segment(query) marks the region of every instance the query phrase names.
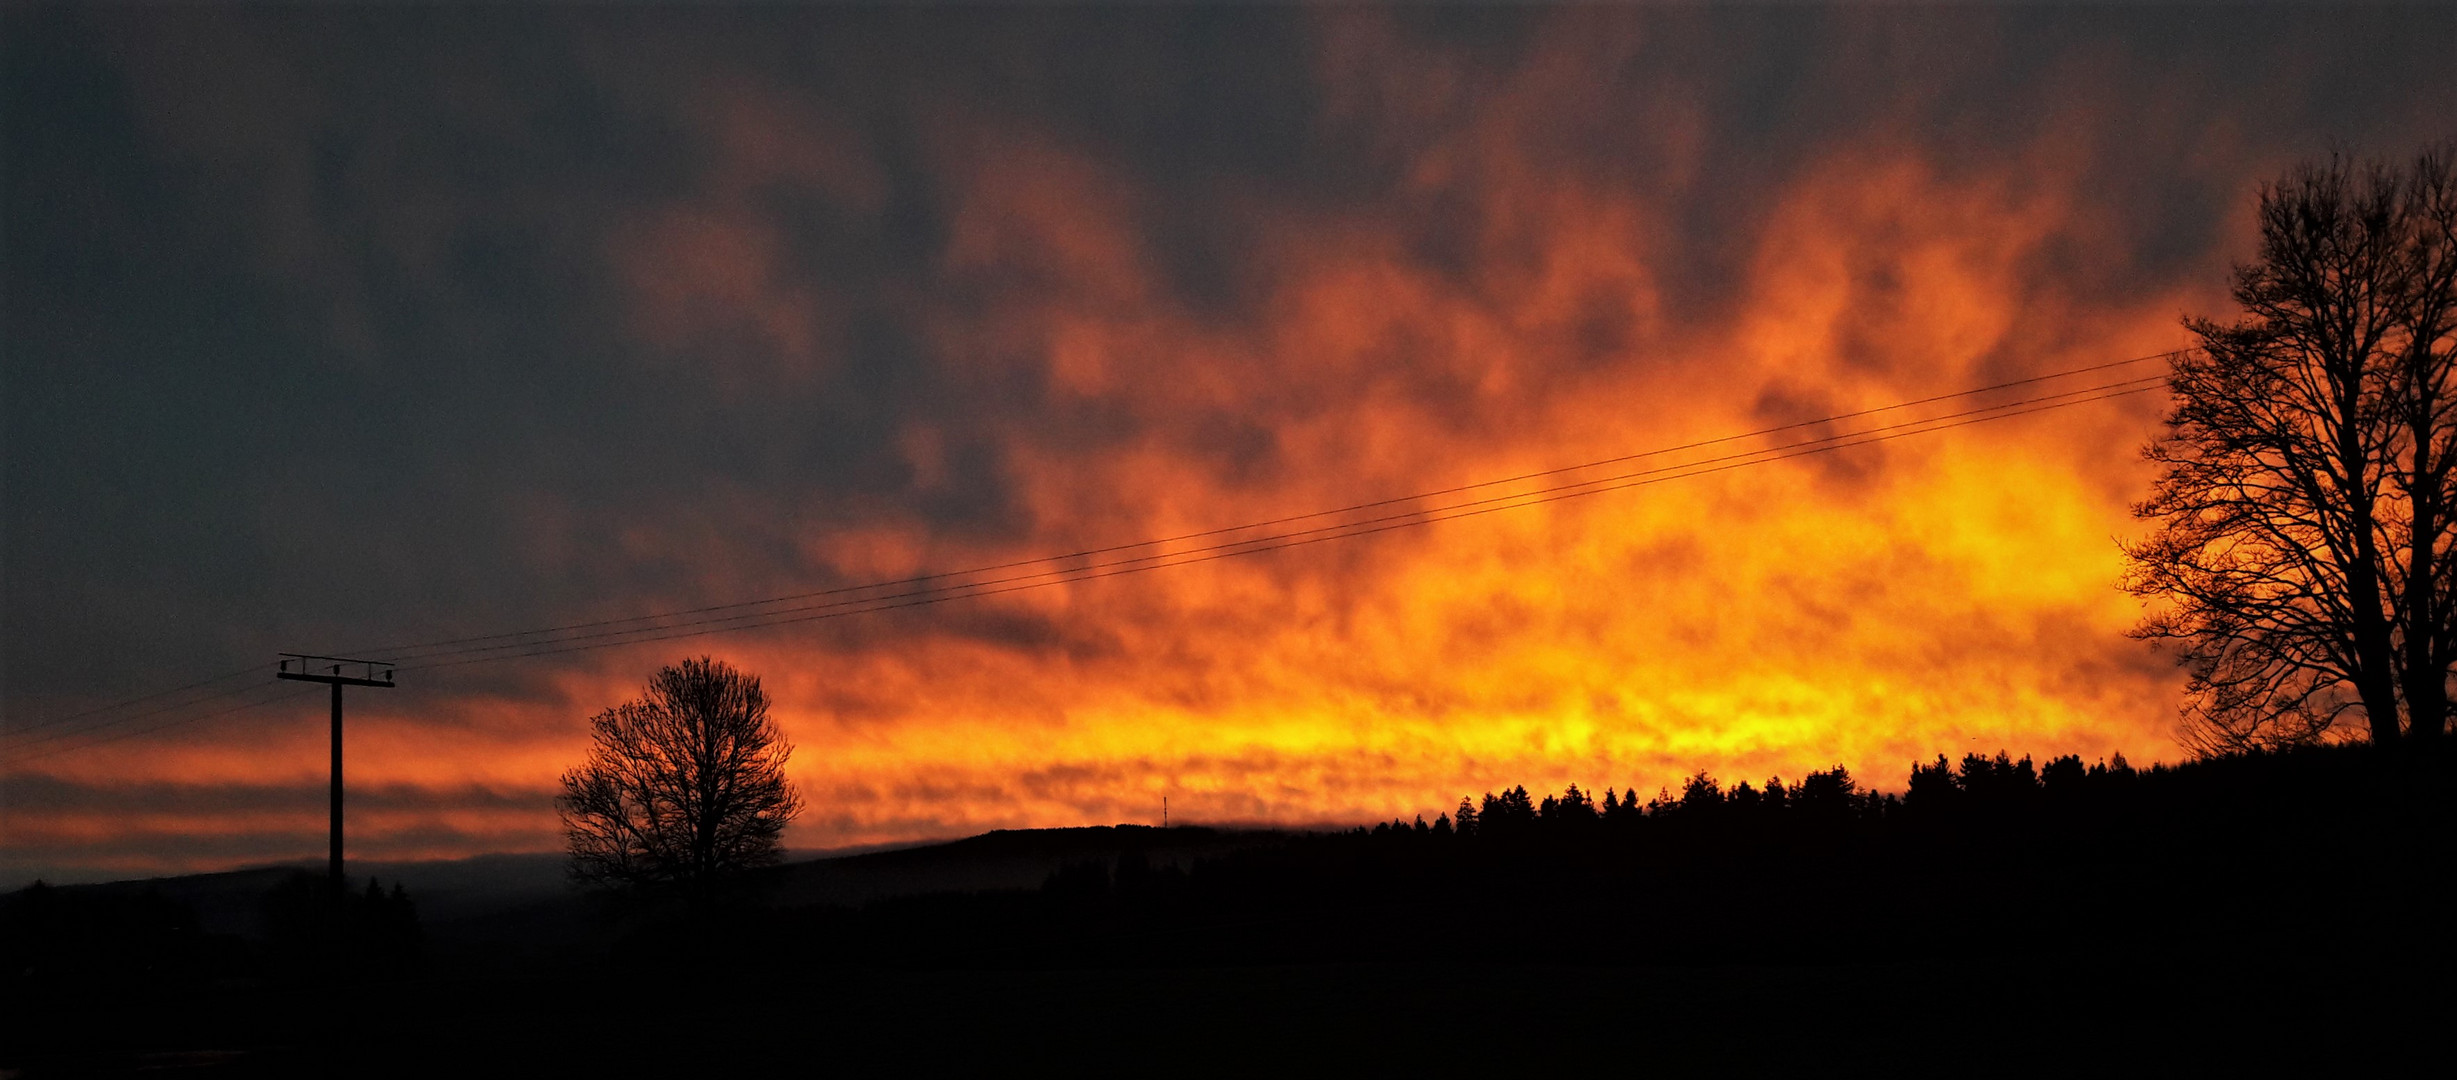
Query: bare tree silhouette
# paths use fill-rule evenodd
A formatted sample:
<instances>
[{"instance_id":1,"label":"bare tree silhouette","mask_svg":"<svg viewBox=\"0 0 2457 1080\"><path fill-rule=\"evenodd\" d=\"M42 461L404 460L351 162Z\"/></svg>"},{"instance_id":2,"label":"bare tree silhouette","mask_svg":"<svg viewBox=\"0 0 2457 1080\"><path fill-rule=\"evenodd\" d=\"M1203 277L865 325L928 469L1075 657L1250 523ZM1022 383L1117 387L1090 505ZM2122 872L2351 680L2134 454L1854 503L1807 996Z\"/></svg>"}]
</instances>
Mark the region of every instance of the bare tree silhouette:
<instances>
[{"instance_id":1,"label":"bare tree silhouette","mask_svg":"<svg viewBox=\"0 0 2457 1080\"><path fill-rule=\"evenodd\" d=\"M2436 740L2447 724L2449 668L2457 658L2457 564L2449 548L2457 536L2457 389L2451 337L2457 318L2457 185L2445 147L2398 166L2338 158L2299 167L2260 193L2260 257L2236 270L2232 295L2244 312L2235 322L2186 319L2202 348L2175 361L2166 431L2144 451L2162 470L2151 496L2133 511L2159 525L2150 537L2128 547L2130 592L2166 602L2136 629L2135 636L2175 643L2190 674L2185 737L2204 753L2323 740L2350 712L2361 712L2375 744Z\"/></svg>"},{"instance_id":2,"label":"bare tree silhouette","mask_svg":"<svg viewBox=\"0 0 2457 1080\"><path fill-rule=\"evenodd\" d=\"M767 715L768 701L757 678L705 657L661 669L648 682L644 697L604 711L591 719L593 743L587 763L562 775L563 792L558 801L569 842L571 875L587 883L627 886L675 885L697 896L726 875L779 860L781 830L801 809L801 801L783 772L791 750Z\"/></svg>"}]
</instances>

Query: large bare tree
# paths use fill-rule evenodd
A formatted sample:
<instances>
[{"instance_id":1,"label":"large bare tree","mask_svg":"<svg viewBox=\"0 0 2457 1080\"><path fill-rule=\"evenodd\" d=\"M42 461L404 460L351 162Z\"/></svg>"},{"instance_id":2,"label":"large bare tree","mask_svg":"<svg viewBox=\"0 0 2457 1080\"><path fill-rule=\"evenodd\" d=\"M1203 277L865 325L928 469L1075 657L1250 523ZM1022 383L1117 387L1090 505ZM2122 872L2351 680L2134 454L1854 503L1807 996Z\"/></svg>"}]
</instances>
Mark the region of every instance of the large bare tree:
<instances>
[{"instance_id":1,"label":"large bare tree","mask_svg":"<svg viewBox=\"0 0 2457 1080\"><path fill-rule=\"evenodd\" d=\"M2126 588L2158 603L2135 634L2175 645L2190 674L2185 737L2204 753L2323 740L2355 714L2375 744L2436 741L2448 724L2448 674L2457 657L2457 484L2457 370L2457 186L2445 147L2398 165L2337 158L2300 167L2260 192L2260 257L2236 269L2232 293L2243 314L2230 322L2187 318L2201 346L2178 357L2169 384L2175 400L2164 431L2144 453L2162 468L2152 495L2133 509L2158 527L2134 546Z\"/></svg>"},{"instance_id":2,"label":"large bare tree","mask_svg":"<svg viewBox=\"0 0 2457 1080\"><path fill-rule=\"evenodd\" d=\"M558 801L569 842L571 873L586 882L627 886L676 885L696 894L733 872L773 863L781 856L780 831L801 810L800 799L783 771L791 749L768 716L768 701L757 678L705 657L661 669L649 680L643 697L601 712L591 720L593 742L587 763L562 775L563 793Z\"/></svg>"}]
</instances>

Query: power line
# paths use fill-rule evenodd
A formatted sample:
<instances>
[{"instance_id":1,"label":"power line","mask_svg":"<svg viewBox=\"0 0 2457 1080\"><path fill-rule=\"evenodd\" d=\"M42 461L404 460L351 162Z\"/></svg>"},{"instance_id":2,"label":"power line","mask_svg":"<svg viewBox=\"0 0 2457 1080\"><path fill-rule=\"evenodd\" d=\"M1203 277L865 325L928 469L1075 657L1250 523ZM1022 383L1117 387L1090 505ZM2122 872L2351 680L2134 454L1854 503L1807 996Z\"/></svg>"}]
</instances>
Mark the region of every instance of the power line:
<instances>
[{"instance_id":1,"label":"power line","mask_svg":"<svg viewBox=\"0 0 2457 1080\"><path fill-rule=\"evenodd\" d=\"M497 652L513 655L533 655L518 651L539 645L562 645L591 640L606 648L636 640L664 640L673 635L664 632L696 627L714 627L707 633L769 625L773 617L844 608L870 610L866 605L930 595L949 590L978 589L1045 578L1048 585L1083 579L1088 572L1146 562L1176 565L1185 556L1271 543L1275 541L1319 534L1347 535L1359 527L1443 514L1459 509L1499 503L1515 504L1539 496L1730 461L1775 460L1792 455L1783 451L1892 431L1915 434L1948 420L2002 412L2102 391L2131 388L2145 391L2164 377L2124 380L2068 392L1798 442L1775 447L1586 480L1528 492L1482 498L1385 516L1215 544L1182 551L1132 557L1078 567L1061 568L976 582L960 582L881 596L858 597L799 607L692 619L677 623L573 634L558 638L453 649L400 658L405 670L424 670L447 665L415 662ZM1448 517L1427 517L1427 523ZM1537 499L1524 505L1554 500ZM1112 550L1124 550L1135 545L1126 545ZM1551 475L1570 470L1551 470Z\"/></svg>"},{"instance_id":2,"label":"power line","mask_svg":"<svg viewBox=\"0 0 2457 1080\"><path fill-rule=\"evenodd\" d=\"M1722 471L2154 390L2164 376L2147 376L1767 448L1522 492L1199 547L984 581L961 581L887 595L856 594L1115 553L1388 507L1655 457L2155 361L2170 361L2188 349L2098 364L1731 435L1321 511L999 564L698 608L437 641L370 652L411 651L405 659L442 661L404 666L402 670L427 670L759 628L1013 592L1302 546ZM18 741L15 749L107 728L246 692L237 688ZM224 675L59 717L10 734L51 728L262 670L257 665ZM270 703L277 697L14 758L32 760ZM800 608L745 610L831 596L845 599ZM665 620L727 611L741 613L676 623Z\"/></svg>"},{"instance_id":3,"label":"power line","mask_svg":"<svg viewBox=\"0 0 2457 1080\"><path fill-rule=\"evenodd\" d=\"M525 630L348 651L353 655L403 655L450 646L511 639L541 637L577 630L742 609L900 586L1068 560L1269 527L1444 496L1722 444L2049 381L2155 361L2171 361L2189 348L2085 366L1949 393L1592 461L1302 514L984 566L687 609Z\"/></svg>"},{"instance_id":4,"label":"power line","mask_svg":"<svg viewBox=\"0 0 2457 1080\"><path fill-rule=\"evenodd\" d=\"M11 735L60 725L98 714L208 686L242 676L261 672L264 664L252 664L247 667L180 686L124 699L31 724L18 726L5 732Z\"/></svg>"},{"instance_id":5,"label":"power line","mask_svg":"<svg viewBox=\"0 0 2457 1080\"><path fill-rule=\"evenodd\" d=\"M2159 387L2152 385L2110 391L2098 395L1994 415L1971 417L1934 426L1821 445L1801 444L1796 452L1733 462L1578 490L1554 489L1528 501L1479 506L1440 516L1401 521L1386 519L1372 527L1306 537L1286 543L1232 550L1197 549L1206 552L1193 557L1156 562L998 588L951 587L886 597L871 606L839 607L813 613L787 612L781 617L735 626L687 628L618 640L568 644L575 639L538 643L555 647L487 656L466 656L431 664L402 667L402 671L429 670L582 651L822 620L1003 594L1255 554L1477 516L1512 509L1638 487L1899 439L1916 435L2150 392Z\"/></svg>"},{"instance_id":6,"label":"power line","mask_svg":"<svg viewBox=\"0 0 2457 1080\"><path fill-rule=\"evenodd\" d=\"M263 707L306 695L313 691L284 687L283 691L256 701L242 703L198 715L175 718L159 724L107 734L81 742L23 755L11 754L13 762L18 763L39 760L83 750L123 739L149 734L216 717Z\"/></svg>"},{"instance_id":7,"label":"power line","mask_svg":"<svg viewBox=\"0 0 2457 1080\"><path fill-rule=\"evenodd\" d=\"M662 620L726 611L747 611L736 618L754 618L768 613L745 610L796 601L852 594L1070 560L1332 516L1579 471L1864 416L2001 389L2169 357L2175 354L2159 354L2022 380L1890 406L1772 427L1752 432L1415 494L1246 524L974 568L668 612L374 650L363 650L373 655L390 655L404 661L468 651L450 646L467 645L472 649L514 650L537 641L573 631L646 623L626 630L604 630L599 636L666 629L673 625ZM499 645L475 646L476 642L499 641ZM872 598L852 598L844 603L860 603Z\"/></svg>"},{"instance_id":8,"label":"power line","mask_svg":"<svg viewBox=\"0 0 2457 1080\"><path fill-rule=\"evenodd\" d=\"M126 723L167 712L188 708L250 692L262 684L249 684L230 688L214 693L168 703L136 713L101 718L82 724L63 726L65 720L42 725L42 732L29 734L30 729L8 733L18 747L34 745ZM262 664L249 669L250 673L262 671Z\"/></svg>"}]
</instances>

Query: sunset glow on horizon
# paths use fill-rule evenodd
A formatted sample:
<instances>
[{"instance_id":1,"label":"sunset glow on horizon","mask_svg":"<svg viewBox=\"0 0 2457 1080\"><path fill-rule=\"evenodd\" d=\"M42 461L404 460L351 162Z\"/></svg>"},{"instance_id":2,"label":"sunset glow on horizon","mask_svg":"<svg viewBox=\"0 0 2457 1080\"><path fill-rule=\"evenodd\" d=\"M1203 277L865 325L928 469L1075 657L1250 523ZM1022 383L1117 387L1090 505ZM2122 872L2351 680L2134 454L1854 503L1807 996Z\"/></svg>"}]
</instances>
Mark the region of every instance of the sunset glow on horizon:
<instances>
[{"instance_id":1,"label":"sunset glow on horizon","mask_svg":"<svg viewBox=\"0 0 2457 1080\"><path fill-rule=\"evenodd\" d=\"M188 566L166 530L157 578L243 582L180 593L140 632L144 598L51 539L13 540L7 707L12 730L287 650L450 638L802 593L1260 522L1868 409L2183 347L2182 313L2227 314L2227 267L2248 255L2255 185L2334 136L2403 154L2445 122L2446 86L2345 130L2296 83L2215 83L2198 52L2167 74L2142 69L2122 34L2034 43L1980 11L1949 49L1892 15L1819 13L1811 50L1753 13L1532 10L1471 41L1389 11L1278 11L1186 45L1163 12L1114 15L1149 54L1088 95L1035 65L1068 52L1062 31L1002 44L989 16L944 60L905 54L935 33L877 11L817 19L802 46L725 62L704 51L757 28L665 35L605 12L535 30L557 79L595 104L549 115L503 105L524 82L502 55L411 67L420 102L324 161L325 107L381 80L323 70L273 21L203 12L87 24L149 161L230 216L181 235L250 238L217 290L257 290L279 337L338 388L288 403L257 464L229 465L229 533L258 538ZM1261 554L846 618L402 675L400 689L350 691L351 857L386 860L556 849L555 778L582 756L587 716L634 696L657 665L710 654L764 679L808 807L785 841L806 850L1059 825L1174 822L1344 824L1439 813L1487 789L1670 788L1701 769L1733 782L1846 765L1862 783L1895 790L1912 761L1970 752L2170 760L2181 675L2127 632L2143 609L2117 587L2164 395L2154 392L1687 479ZM11 876L226 868L322 850L323 699L308 697L1 768ZM1718 74L1705 49L1780 51L1804 68ZM595 109L643 118L596 143L562 128ZM11 335L11 354L75 351L49 322ZM662 140L655 168L616 184L644 131ZM1173 70L1176 49L1227 54L1210 75ZM1789 85L1767 118L1732 111ZM384 447L321 465L325 445ZM123 672L92 652L142 652Z\"/></svg>"}]
</instances>

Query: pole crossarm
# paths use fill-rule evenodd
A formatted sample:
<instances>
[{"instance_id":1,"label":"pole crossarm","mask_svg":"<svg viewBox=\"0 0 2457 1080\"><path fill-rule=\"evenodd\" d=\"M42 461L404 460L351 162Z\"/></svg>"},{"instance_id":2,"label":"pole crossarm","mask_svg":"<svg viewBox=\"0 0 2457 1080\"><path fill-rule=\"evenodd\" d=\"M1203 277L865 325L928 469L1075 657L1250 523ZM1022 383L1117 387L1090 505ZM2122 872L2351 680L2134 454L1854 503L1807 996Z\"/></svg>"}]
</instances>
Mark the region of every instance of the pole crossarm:
<instances>
[{"instance_id":1,"label":"pole crossarm","mask_svg":"<svg viewBox=\"0 0 2457 1080\"><path fill-rule=\"evenodd\" d=\"M285 680L390 688L394 686L394 662L335 657L310 654L281 653L277 669L277 678Z\"/></svg>"}]
</instances>

